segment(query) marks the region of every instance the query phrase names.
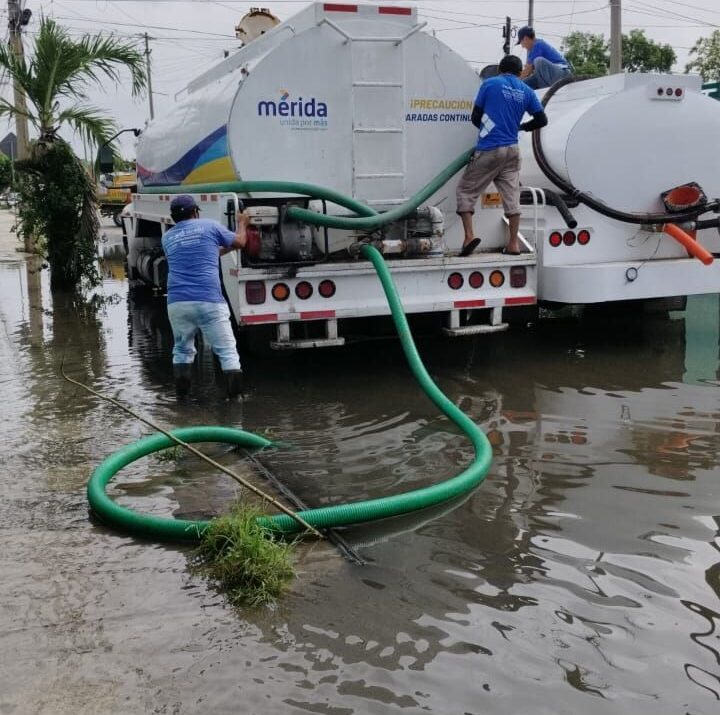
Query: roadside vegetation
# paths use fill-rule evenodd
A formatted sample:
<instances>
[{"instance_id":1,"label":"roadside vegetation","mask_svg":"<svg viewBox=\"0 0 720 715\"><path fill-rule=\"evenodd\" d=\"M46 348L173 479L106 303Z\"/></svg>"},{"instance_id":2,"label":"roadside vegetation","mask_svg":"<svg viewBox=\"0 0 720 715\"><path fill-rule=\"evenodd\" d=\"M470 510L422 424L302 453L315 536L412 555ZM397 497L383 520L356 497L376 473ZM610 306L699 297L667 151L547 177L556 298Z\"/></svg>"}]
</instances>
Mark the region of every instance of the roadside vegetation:
<instances>
[{"instance_id":1,"label":"roadside vegetation","mask_svg":"<svg viewBox=\"0 0 720 715\"><path fill-rule=\"evenodd\" d=\"M212 520L192 558L192 565L195 572L204 576L235 606L245 606L256 607L273 603L287 591L294 576L292 557L295 545L282 540L260 524L261 511L256 507L239 500L227 515Z\"/></svg>"},{"instance_id":2,"label":"roadside vegetation","mask_svg":"<svg viewBox=\"0 0 720 715\"><path fill-rule=\"evenodd\" d=\"M0 45L0 65L11 82L17 82L25 94L28 106L26 118L39 138L31 142L29 158L16 162L16 186L19 196L19 232L34 237L40 250L46 253L51 271L51 289L56 290L74 290L84 285L96 285L99 280L95 258L99 225L97 211L95 182L67 142L59 135L62 128L74 131L91 146L98 147L107 142L116 131L116 124L101 109L88 104L87 89L92 86L106 88L108 80L117 85L129 72L131 93L136 96L142 93L147 85L143 54L133 46L112 36L86 34L76 39L53 20L43 17L28 57L18 59L7 45ZM0 103L0 116L14 117L22 112L4 98Z\"/></svg>"}]
</instances>

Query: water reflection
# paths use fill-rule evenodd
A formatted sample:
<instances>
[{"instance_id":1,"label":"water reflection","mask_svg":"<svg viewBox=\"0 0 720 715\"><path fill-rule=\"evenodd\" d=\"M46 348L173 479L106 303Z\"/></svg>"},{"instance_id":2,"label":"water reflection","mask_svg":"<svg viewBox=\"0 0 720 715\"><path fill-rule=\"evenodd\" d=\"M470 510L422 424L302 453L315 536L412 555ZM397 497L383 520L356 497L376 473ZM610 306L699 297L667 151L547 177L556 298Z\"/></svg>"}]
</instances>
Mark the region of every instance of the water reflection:
<instances>
[{"instance_id":1,"label":"water reflection","mask_svg":"<svg viewBox=\"0 0 720 715\"><path fill-rule=\"evenodd\" d=\"M422 340L421 352L441 388L487 430L496 454L491 473L480 489L451 506L344 532L369 563L365 568L346 563L327 544L307 544L299 550L299 576L292 594L273 611L234 613L186 569L186 551L126 539L87 522L83 489L88 470L116 446L144 434L145 427L61 382L56 371L64 353L68 372L125 401L164 425L227 424L287 440L293 447L261 453L261 462L312 506L373 497L417 487L455 474L472 456L467 442L415 387L396 342L381 341L337 351L245 359L251 390L242 404L219 401L214 362L206 350L200 356L192 400L178 405L172 395L170 335L162 304L127 304L121 276L106 279L103 303L84 305L48 301L41 285L41 323L32 327L27 303L13 303L20 269L0 266L3 326L1 373L11 424L2 436L4 471L17 477L1 481L4 543L0 604L9 614L0 647L18 655L0 678L0 707L37 705L36 683L51 681L58 701L105 712L194 710L198 702L213 712L260 712L605 713L608 707L640 713L714 713L720 692L717 634L719 584L717 479L720 409L716 297L697 299L688 316L547 320L534 330L456 342ZM176 462L143 461L128 471L115 493L120 501L157 513L198 516L222 512L235 487L195 460L183 456ZM243 455L209 446L226 465L252 473ZM49 658L30 671L22 666L37 662L38 648Z\"/></svg>"}]
</instances>

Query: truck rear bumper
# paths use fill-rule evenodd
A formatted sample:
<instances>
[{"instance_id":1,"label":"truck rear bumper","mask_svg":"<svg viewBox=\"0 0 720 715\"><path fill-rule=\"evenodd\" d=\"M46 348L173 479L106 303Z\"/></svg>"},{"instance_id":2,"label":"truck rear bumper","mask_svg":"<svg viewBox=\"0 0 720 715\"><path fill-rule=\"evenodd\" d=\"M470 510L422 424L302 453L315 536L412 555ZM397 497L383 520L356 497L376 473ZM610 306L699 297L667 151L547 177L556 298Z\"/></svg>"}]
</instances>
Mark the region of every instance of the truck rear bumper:
<instances>
[{"instance_id":1,"label":"truck rear bumper","mask_svg":"<svg viewBox=\"0 0 720 715\"><path fill-rule=\"evenodd\" d=\"M570 304L584 304L720 292L720 259L708 266L693 258L657 259L646 261L630 261L581 265L545 266L539 271L538 300Z\"/></svg>"},{"instance_id":2,"label":"truck rear bumper","mask_svg":"<svg viewBox=\"0 0 720 715\"><path fill-rule=\"evenodd\" d=\"M244 325L339 319L390 315L390 309L378 278L370 265L362 261L351 264L337 265L324 264L301 270L293 277L273 271L237 274L239 292L236 315L237 322ZM406 313L434 313L464 310L503 308L535 304L537 300L535 288L536 274L533 256L529 265L527 256L498 261L496 254L469 259L447 258L438 260L393 262L391 272ZM265 283L263 304L251 305L245 301L246 285L249 281ZM334 282L336 290L330 298L322 298L318 290L320 283L329 280ZM283 282L289 290L289 297L282 301L274 300L272 287ZM301 300L296 295L297 285L302 282L310 283L312 289L311 298ZM492 285L492 273L503 275L500 285ZM452 289L450 279L453 274L461 286ZM521 273L522 285L512 283Z\"/></svg>"}]
</instances>

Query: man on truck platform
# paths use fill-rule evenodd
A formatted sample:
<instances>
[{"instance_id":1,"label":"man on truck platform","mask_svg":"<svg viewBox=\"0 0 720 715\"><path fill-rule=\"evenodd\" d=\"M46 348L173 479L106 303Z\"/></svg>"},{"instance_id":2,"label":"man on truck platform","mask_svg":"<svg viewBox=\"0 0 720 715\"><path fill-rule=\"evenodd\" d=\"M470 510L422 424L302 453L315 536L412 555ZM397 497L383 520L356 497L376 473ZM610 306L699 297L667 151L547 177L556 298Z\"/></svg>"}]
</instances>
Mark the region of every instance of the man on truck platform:
<instances>
[{"instance_id":1,"label":"man on truck platform","mask_svg":"<svg viewBox=\"0 0 720 715\"><path fill-rule=\"evenodd\" d=\"M505 55L498 65L499 75L483 81L476 98L471 117L472 123L480 130L475 152L458 183L456 191L457 211L461 218L464 231L464 242L459 256L469 256L478 247L481 239L474 237L473 224L474 207L478 199L492 181L501 195L505 214L509 222L509 240L502 253L519 256L521 250L518 233L520 217L520 154L518 144L518 133L520 129L531 131L545 126L548 122L542 106L534 91L519 79L523 63L516 55ZM520 123L526 111L534 117L529 121Z\"/></svg>"},{"instance_id":2,"label":"man on truck platform","mask_svg":"<svg viewBox=\"0 0 720 715\"><path fill-rule=\"evenodd\" d=\"M227 303L222 293L218 261L219 256L246 245L246 228L249 222L248 214L238 213L236 217L237 233L233 233L216 221L199 217L200 209L191 195L175 196L170 205L171 217L175 223L163 236L161 242L168 264L168 278L167 293L168 313L174 337L173 358L173 371L177 396L184 397L190 390L193 363L196 355L195 336L199 330L218 358L224 375L227 396L232 399L241 393L243 375Z\"/></svg>"},{"instance_id":3,"label":"man on truck platform","mask_svg":"<svg viewBox=\"0 0 720 715\"><path fill-rule=\"evenodd\" d=\"M528 52L526 64L520 76L523 81L533 89L539 89L549 87L557 81L571 74L570 64L562 53L543 39L536 38L534 28L525 25L518 31L516 44L520 44Z\"/></svg>"}]
</instances>

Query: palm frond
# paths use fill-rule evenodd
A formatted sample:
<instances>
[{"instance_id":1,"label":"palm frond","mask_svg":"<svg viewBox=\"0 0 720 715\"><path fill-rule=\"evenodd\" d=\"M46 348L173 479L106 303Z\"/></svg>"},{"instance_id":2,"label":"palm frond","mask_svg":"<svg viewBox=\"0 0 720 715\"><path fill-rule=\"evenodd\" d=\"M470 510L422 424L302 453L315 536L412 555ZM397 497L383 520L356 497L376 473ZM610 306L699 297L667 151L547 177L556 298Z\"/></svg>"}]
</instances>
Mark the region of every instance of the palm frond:
<instances>
[{"instance_id":1,"label":"palm frond","mask_svg":"<svg viewBox=\"0 0 720 715\"><path fill-rule=\"evenodd\" d=\"M66 109L59 113L56 119L57 126L67 122L84 140L99 146L107 141L117 129L115 122L111 119L103 115L102 111L95 107L84 105L78 105Z\"/></svg>"},{"instance_id":2,"label":"palm frond","mask_svg":"<svg viewBox=\"0 0 720 715\"><path fill-rule=\"evenodd\" d=\"M147 77L145 61L142 53L135 47L113 36L91 35L85 35L80 40L79 45L89 59L82 69L84 74L98 84L102 82L101 73L116 82L121 82L120 70L125 69L130 71L132 82L132 96L138 96L147 85Z\"/></svg>"}]
</instances>

